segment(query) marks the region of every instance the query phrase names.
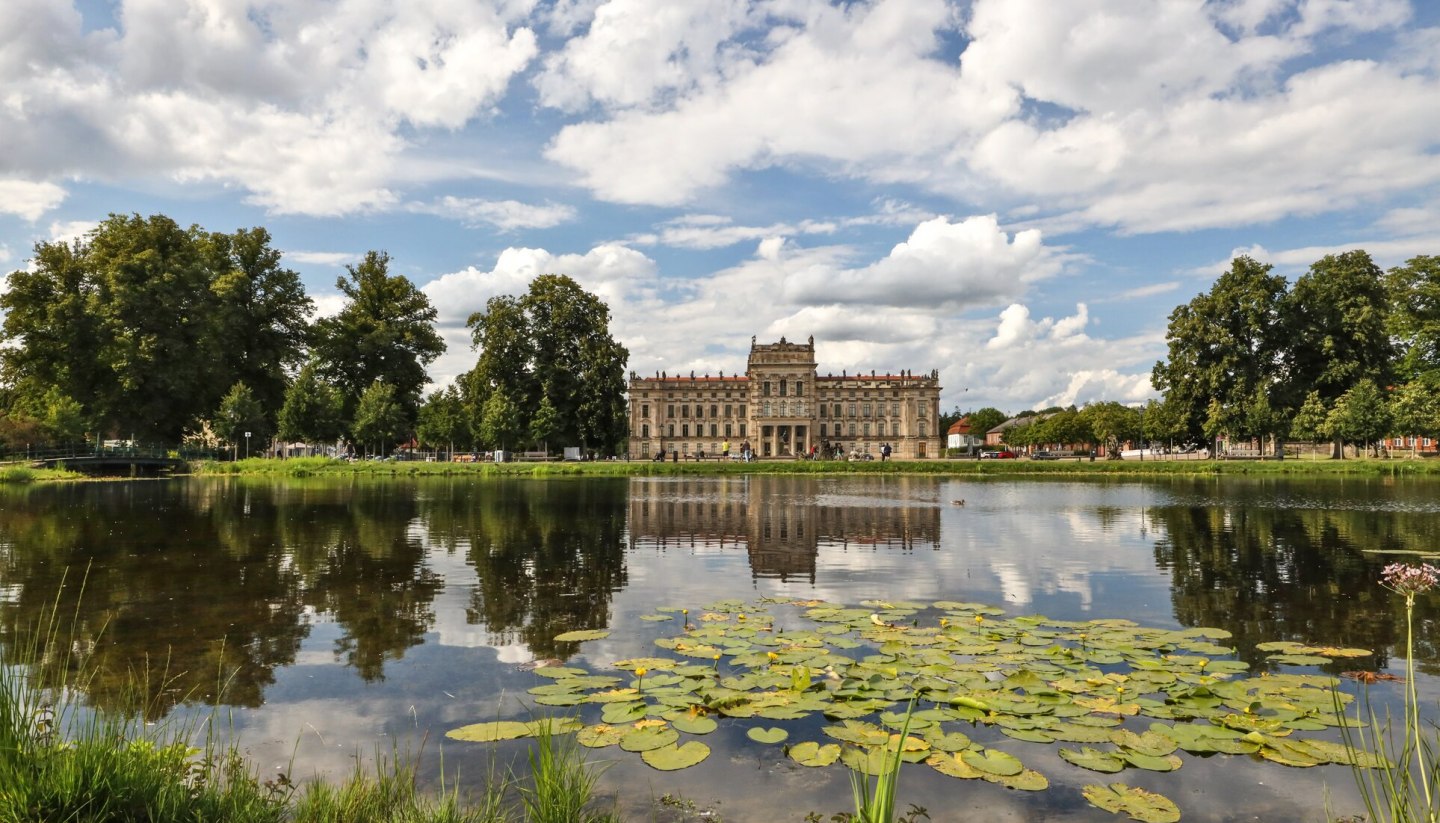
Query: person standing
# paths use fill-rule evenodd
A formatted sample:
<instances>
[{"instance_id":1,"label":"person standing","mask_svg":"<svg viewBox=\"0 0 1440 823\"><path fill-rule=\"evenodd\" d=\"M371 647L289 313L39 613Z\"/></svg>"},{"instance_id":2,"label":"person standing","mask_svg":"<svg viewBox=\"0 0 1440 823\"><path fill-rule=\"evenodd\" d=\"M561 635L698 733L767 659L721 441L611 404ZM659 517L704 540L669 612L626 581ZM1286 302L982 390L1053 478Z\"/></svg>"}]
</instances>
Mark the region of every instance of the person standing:
<instances>
[{"instance_id":1,"label":"person standing","mask_svg":"<svg viewBox=\"0 0 1440 823\"><path fill-rule=\"evenodd\" d=\"M723 457L727 462L730 458L730 444L728 440L723 441L721 449Z\"/></svg>"}]
</instances>

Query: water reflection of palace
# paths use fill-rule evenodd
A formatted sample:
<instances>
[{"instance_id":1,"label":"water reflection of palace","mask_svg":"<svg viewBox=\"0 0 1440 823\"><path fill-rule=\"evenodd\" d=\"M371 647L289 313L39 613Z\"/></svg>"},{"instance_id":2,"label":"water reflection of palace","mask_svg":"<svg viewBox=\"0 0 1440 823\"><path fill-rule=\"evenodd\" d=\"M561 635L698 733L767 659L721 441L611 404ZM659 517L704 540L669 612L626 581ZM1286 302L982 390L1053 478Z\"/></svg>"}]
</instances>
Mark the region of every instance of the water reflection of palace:
<instances>
[{"instance_id":1,"label":"water reflection of palace","mask_svg":"<svg viewBox=\"0 0 1440 823\"><path fill-rule=\"evenodd\" d=\"M809 481L790 477L751 476L734 478L701 478L677 480L635 480L629 498L628 529L630 549L745 550L754 577L816 581L816 558L821 548L911 550L918 548L939 548L940 516L938 507L915 503L905 491L909 478L890 479L884 496L832 498L814 494Z\"/></svg>"}]
</instances>

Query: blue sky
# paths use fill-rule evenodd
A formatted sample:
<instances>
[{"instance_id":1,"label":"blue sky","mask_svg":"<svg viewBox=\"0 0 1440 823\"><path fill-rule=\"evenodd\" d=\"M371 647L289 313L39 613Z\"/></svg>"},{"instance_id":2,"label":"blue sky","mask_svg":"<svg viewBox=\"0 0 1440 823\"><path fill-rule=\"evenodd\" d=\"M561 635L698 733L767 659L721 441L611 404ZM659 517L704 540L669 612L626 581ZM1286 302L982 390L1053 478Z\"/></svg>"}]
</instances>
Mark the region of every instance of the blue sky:
<instances>
[{"instance_id":1,"label":"blue sky","mask_svg":"<svg viewBox=\"0 0 1440 823\"><path fill-rule=\"evenodd\" d=\"M519 293L536 273L565 272L604 298L637 372L743 370L749 339L816 338L820 370L941 370L944 407L1021 409L1104 399L1143 401L1171 308L1205 289L1236 252L1248 253L1293 276L1324 254L1363 246L1385 267L1440 250L1440 4L1397 0L849 0L77 0L7 0L0 40L0 271L25 267L35 242L81 235L108 213L162 213L215 231L265 225L324 313L336 310L335 279L368 249L381 249L436 302L450 349L431 372L440 385L475 362L463 321L495 294Z\"/></svg>"}]
</instances>

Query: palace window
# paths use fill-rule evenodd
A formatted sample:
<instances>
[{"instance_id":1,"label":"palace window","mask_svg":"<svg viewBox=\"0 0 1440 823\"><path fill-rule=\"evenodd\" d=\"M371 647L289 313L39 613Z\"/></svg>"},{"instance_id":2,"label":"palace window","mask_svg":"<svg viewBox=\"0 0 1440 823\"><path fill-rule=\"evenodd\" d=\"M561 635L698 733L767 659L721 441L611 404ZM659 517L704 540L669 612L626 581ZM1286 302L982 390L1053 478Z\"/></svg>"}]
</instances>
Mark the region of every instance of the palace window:
<instances>
[{"instance_id":1,"label":"palace window","mask_svg":"<svg viewBox=\"0 0 1440 823\"><path fill-rule=\"evenodd\" d=\"M771 385L770 381L763 381L762 386L762 396L771 396Z\"/></svg>"},{"instance_id":2,"label":"palace window","mask_svg":"<svg viewBox=\"0 0 1440 823\"><path fill-rule=\"evenodd\" d=\"M785 396L787 392L787 382L784 378L779 381L779 396Z\"/></svg>"},{"instance_id":3,"label":"palace window","mask_svg":"<svg viewBox=\"0 0 1440 823\"><path fill-rule=\"evenodd\" d=\"M794 385L795 391L795 396L803 396L803 381L799 381L797 380Z\"/></svg>"},{"instance_id":4,"label":"palace window","mask_svg":"<svg viewBox=\"0 0 1440 823\"><path fill-rule=\"evenodd\" d=\"M870 403L862 403L862 417L870 417L871 415L872 407Z\"/></svg>"},{"instance_id":5,"label":"palace window","mask_svg":"<svg viewBox=\"0 0 1440 823\"><path fill-rule=\"evenodd\" d=\"M647 419L650 415L649 406L648 404L642 404L641 411L641 417L646 417Z\"/></svg>"},{"instance_id":6,"label":"palace window","mask_svg":"<svg viewBox=\"0 0 1440 823\"><path fill-rule=\"evenodd\" d=\"M900 411L900 404L897 402L891 404L891 417L899 417L901 412Z\"/></svg>"},{"instance_id":7,"label":"palace window","mask_svg":"<svg viewBox=\"0 0 1440 823\"><path fill-rule=\"evenodd\" d=\"M718 424L714 423L710 423L710 435L712 438L718 436Z\"/></svg>"},{"instance_id":8,"label":"palace window","mask_svg":"<svg viewBox=\"0 0 1440 823\"><path fill-rule=\"evenodd\" d=\"M742 421L739 425L739 437L744 438L746 437L747 425Z\"/></svg>"},{"instance_id":9,"label":"palace window","mask_svg":"<svg viewBox=\"0 0 1440 823\"><path fill-rule=\"evenodd\" d=\"M702 419L704 416L704 406L697 404L695 408L695 417L698 419Z\"/></svg>"},{"instance_id":10,"label":"palace window","mask_svg":"<svg viewBox=\"0 0 1440 823\"><path fill-rule=\"evenodd\" d=\"M650 438L650 428L649 424L642 424L642 430L641 434L642 438Z\"/></svg>"},{"instance_id":11,"label":"palace window","mask_svg":"<svg viewBox=\"0 0 1440 823\"><path fill-rule=\"evenodd\" d=\"M841 410L841 404L835 403L833 406L833 417L837 419L841 418L842 415Z\"/></svg>"},{"instance_id":12,"label":"palace window","mask_svg":"<svg viewBox=\"0 0 1440 823\"><path fill-rule=\"evenodd\" d=\"M732 424L728 422L724 424L725 437L728 438L732 437L733 431Z\"/></svg>"},{"instance_id":13,"label":"palace window","mask_svg":"<svg viewBox=\"0 0 1440 823\"><path fill-rule=\"evenodd\" d=\"M819 436L822 438L826 437L827 433L827 423L821 423L819 429Z\"/></svg>"},{"instance_id":14,"label":"palace window","mask_svg":"<svg viewBox=\"0 0 1440 823\"><path fill-rule=\"evenodd\" d=\"M823 419L827 416L828 404L821 403L818 407L819 417Z\"/></svg>"},{"instance_id":15,"label":"palace window","mask_svg":"<svg viewBox=\"0 0 1440 823\"><path fill-rule=\"evenodd\" d=\"M849 417L853 418L857 416L857 404L853 403L849 403L847 411Z\"/></svg>"},{"instance_id":16,"label":"palace window","mask_svg":"<svg viewBox=\"0 0 1440 823\"><path fill-rule=\"evenodd\" d=\"M746 417L746 405L740 405L738 409L738 417L742 418Z\"/></svg>"},{"instance_id":17,"label":"palace window","mask_svg":"<svg viewBox=\"0 0 1440 823\"><path fill-rule=\"evenodd\" d=\"M926 417L928 403L922 401L917 404L917 417L922 419Z\"/></svg>"},{"instance_id":18,"label":"palace window","mask_svg":"<svg viewBox=\"0 0 1440 823\"><path fill-rule=\"evenodd\" d=\"M675 437L675 424L671 422L668 426L668 436L671 438Z\"/></svg>"},{"instance_id":19,"label":"palace window","mask_svg":"<svg viewBox=\"0 0 1440 823\"><path fill-rule=\"evenodd\" d=\"M918 426L918 435L923 438L927 436L927 426L925 422L921 421Z\"/></svg>"},{"instance_id":20,"label":"palace window","mask_svg":"<svg viewBox=\"0 0 1440 823\"><path fill-rule=\"evenodd\" d=\"M689 418L690 414L690 409L689 405L683 405L680 407L681 411L681 418Z\"/></svg>"},{"instance_id":21,"label":"palace window","mask_svg":"<svg viewBox=\"0 0 1440 823\"><path fill-rule=\"evenodd\" d=\"M718 405L712 404L710 407L710 414L711 418L718 417Z\"/></svg>"},{"instance_id":22,"label":"palace window","mask_svg":"<svg viewBox=\"0 0 1440 823\"><path fill-rule=\"evenodd\" d=\"M849 434L852 438L856 436L856 424L852 422L849 425Z\"/></svg>"},{"instance_id":23,"label":"palace window","mask_svg":"<svg viewBox=\"0 0 1440 823\"><path fill-rule=\"evenodd\" d=\"M868 421L863 424L863 433L866 438L869 438L871 434L871 425Z\"/></svg>"},{"instance_id":24,"label":"palace window","mask_svg":"<svg viewBox=\"0 0 1440 823\"><path fill-rule=\"evenodd\" d=\"M732 413L733 409L732 405L728 404L724 406L724 416L727 418L733 417Z\"/></svg>"},{"instance_id":25,"label":"palace window","mask_svg":"<svg viewBox=\"0 0 1440 823\"><path fill-rule=\"evenodd\" d=\"M690 427L688 423L682 425L682 437L688 437L690 434Z\"/></svg>"},{"instance_id":26,"label":"palace window","mask_svg":"<svg viewBox=\"0 0 1440 823\"><path fill-rule=\"evenodd\" d=\"M667 406L667 417L671 418L675 418L675 405L671 404Z\"/></svg>"}]
</instances>

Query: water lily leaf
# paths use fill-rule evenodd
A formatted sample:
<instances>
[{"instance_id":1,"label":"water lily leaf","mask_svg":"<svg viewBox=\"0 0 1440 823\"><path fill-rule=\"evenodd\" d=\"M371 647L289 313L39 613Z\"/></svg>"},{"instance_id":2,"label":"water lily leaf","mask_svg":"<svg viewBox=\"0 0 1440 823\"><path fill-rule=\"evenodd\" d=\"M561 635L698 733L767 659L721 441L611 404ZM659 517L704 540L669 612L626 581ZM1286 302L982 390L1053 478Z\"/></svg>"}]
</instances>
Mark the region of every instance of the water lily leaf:
<instances>
[{"instance_id":1,"label":"water lily leaf","mask_svg":"<svg viewBox=\"0 0 1440 823\"><path fill-rule=\"evenodd\" d=\"M1118 814L1126 814L1130 819L1146 823L1176 823L1181 817L1179 810L1173 802L1161 795L1120 783L1114 783L1107 786L1088 785L1083 788L1083 794L1090 803L1103 810Z\"/></svg>"},{"instance_id":2,"label":"water lily leaf","mask_svg":"<svg viewBox=\"0 0 1440 823\"><path fill-rule=\"evenodd\" d=\"M627 724L638 720L646 716L649 707L645 702L639 701L634 702L614 703L607 704L602 712L602 719L609 724Z\"/></svg>"},{"instance_id":3,"label":"water lily leaf","mask_svg":"<svg viewBox=\"0 0 1440 823\"><path fill-rule=\"evenodd\" d=\"M591 629L593 630L579 630L563 633L554 637L553 640L557 642L581 642L608 638L610 635L610 630Z\"/></svg>"},{"instance_id":4,"label":"water lily leaf","mask_svg":"<svg viewBox=\"0 0 1440 823\"><path fill-rule=\"evenodd\" d=\"M584 670L578 668L559 666L543 666L530 670L533 674L554 679L579 676L590 674Z\"/></svg>"},{"instance_id":5,"label":"water lily leaf","mask_svg":"<svg viewBox=\"0 0 1440 823\"><path fill-rule=\"evenodd\" d=\"M890 734L876 725L850 720L846 720L841 726L829 726L822 729L823 733L835 739L863 746L882 746L889 741Z\"/></svg>"},{"instance_id":6,"label":"water lily leaf","mask_svg":"<svg viewBox=\"0 0 1440 823\"><path fill-rule=\"evenodd\" d=\"M1067 723L1061 723L1046 730L1045 734L1058 741L1077 743L1102 743L1110 741L1112 732L1111 728Z\"/></svg>"},{"instance_id":7,"label":"water lily leaf","mask_svg":"<svg viewBox=\"0 0 1440 823\"><path fill-rule=\"evenodd\" d=\"M1172 738L1153 730L1139 734L1127 729L1118 729L1111 732L1111 742L1124 749L1152 756L1163 757L1172 754L1178 746L1177 742Z\"/></svg>"},{"instance_id":8,"label":"water lily leaf","mask_svg":"<svg viewBox=\"0 0 1440 823\"><path fill-rule=\"evenodd\" d=\"M585 697L585 703L627 703L640 696L640 692L634 689L609 689L611 690L591 694Z\"/></svg>"},{"instance_id":9,"label":"water lily leaf","mask_svg":"<svg viewBox=\"0 0 1440 823\"><path fill-rule=\"evenodd\" d=\"M882 747L844 747L841 752L840 759L845 765L855 771L868 776L877 776L887 773L892 767L896 756L894 751L888 751ZM919 753L921 760L925 758L925 753Z\"/></svg>"},{"instance_id":10,"label":"water lily leaf","mask_svg":"<svg viewBox=\"0 0 1440 823\"><path fill-rule=\"evenodd\" d=\"M1183 761L1175 755L1170 755L1162 757L1145 754L1134 751L1124 750L1117 755L1132 766L1150 771L1163 772L1173 771L1181 767Z\"/></svg>"},{"instance_id":11,"label":"water lily leaf","mask_svg":"<svg viewBox=\"0 0 1440 823\"><path fill-rule=\"evenodd\" d=\"M976 751L972 749L961 753L960 757L964 762L977 770L986 774L1002 776L1017 775L1023 770L1023 765L1018 758L1005 752L993 749L985 749L981 751Z\"/></svg>"},{"instance_id":12,"label":"water lily leaf","mask_svg":"<svg viewBox=\"0 0 1440 823\"><path fill-rule=\"evenodd\" d=\"M688 741L681 746L669 745L643 751L641 756L645 763L658 770L667 771L684 769L704 761L710 755L710 747L698 741Z\"/></svg>"},{"instance_id":13,"label":"water lily leaf","mask_svg":"<svg viewBox=\"0 0 1440 823\"><path fill-rule=\"evenodd\" d=\"M670 720L672 727L681 732L698 735L708 734L718 729L718 723L711 718L701 715L695 715L685 712Z\"/></svg>"},{"instance_id":14,"label":"water lily leaf","mask_svg":"<svg viewBox=\"0 0 1440 823\"><path fill-rule=\"evenodd\" d=\"M988 782L999 784L1011 789L1025 791L1043 791L1049 787L1048 779L1038 772L1031 769L1024 769L1017 775L1000 775L982 774L981 777Z\"/></svg>"},{"instance_id":15,"label":"water lily leaf","mask_svg":"<svg viewBox=\"0 0 1440 823\"><path fill-rule=\"evenodd\" d=\"M639 619L643 621L652 622L657 622L672 621L674 618L669 615L661 614L656 614L652 615L641 615Z\"/></svg>"},{"instance_id":16,"label":"water lily leaf","mask_svg":"<svg viewBox=\"0 0 1440 823\"><path fill-rule=\"evenodd\" d=\"M446 737L458 740L480 742L492 742L533 736L535 730L529 723L515 721L494 721L464 726L447 732Z\"/></svg>"},{"instance_id":17,"label":"water lily leaf","mask_svg":"<svg viewBox=\"0 0 1440 823\"><path fill-rule=\"evenodd\" d=\"M1322 665L1333 661L1328 657L1309 654L1273 654L1266 658L1271 661L1280 664L1301 666L1312 665Z\"/></svg>"},{"instance_id":18,"label":"water lily leaf","mask_svg":"<svg viewBox=\"0 0 1440 823\"><path fill-rule=\"evenodd\" d=\"M577 705L586 701L586 695L575 693L559 693L538 696L534 701L537 704L551 706L572 706Z\"/></svg>"},{"instance_id":19,"label":"water lily leaf","mask_svg":"<svg viewBox=\"0 0 1440 823\"><path fill-rule=\"evenodd\" d=\"M962 733L956 732L945 733L937 728L929 731L923 736L933 750L944 752L958 752L970 748L972 744L970 738Z\"/></svg>"},{"instance_id":20,"label":"water lily leaf","mask_svg":"<svg viewBox=\"0 0 1440 823\"><path fill-rule=\"evenodd\" d=\"M1080 767L1103 773L1115 773L1125 769L1125 762L1115 753L1097 750L1087 746L1077 750L1063 748L1059 750L1059 755L1068 762Z\"/></svg>"},{"instance_id":21,"label":"water lily leaf","mask_svg":"<svg viewBox=\"0 0 1440 823\"><path fill-rule=\"evenodd\" d=\"M985 773L971 766L962 759L958 753L936 752L927 757L925 762L943 774L960 779L978 779L983 777Z\"/></svg>"},{"instance_id":22,"label":"water lily leaf","mask_svg":"<svg viewBox=\"0 0 1440 823\"><path fill-rule=\"evenodd\" d=\"M1001 728L1002 733L1011 738L1028 742L1046 744L1054 742L1056 738L1044 731L1037 729L1027 729Z\"/></svg>"},{"instance_id":23,"label":"water lily leaf","mask_svg":"<svg viewBox=\"0 0 1440 823\"><path fill-rule=\"evenodd\" d=\"M747 732L747 737L750 739L760 743L773 744L779 743L788 738L788 733L785 729L777 727L766 728L758 727L752 727Z\"/></svg>"},{"instance_id":24,"label":"water lily leaf","mask_svg":"<svg viewBox=\"0 0 1440 823\"><path fill-rule=\"evenodd\" d=\"M679 738L678 732L668 726L647 726L640 728L633 728L626 732L620 741L620 747L626 751L635 752L643 752L675 744Z\"/></svg>"},{"instance_id":25,"label":"water lily leaf","mask_svg":"<svg viewBox=\"0 0 1440 823\"><path fill-rule=\"evenodd\" d=\"M812 767L821 767L831 765L839 759L841 754L841 747L836 744L820 744L809 740L790 747L787 753L793 760L802 765Z\"/></svg>"},{"instance_id":26,"label":"water lily leaf","mask_svg":"<svg viewBox=\"0 0 1440 823\"><path fill-rule=\"evenodd\" d=\"M591 748L602 748L617 744L629 729L628 727L598 724L583 728L577 732L577 742L584 746Z\"/></svg>"}]
</instances>

